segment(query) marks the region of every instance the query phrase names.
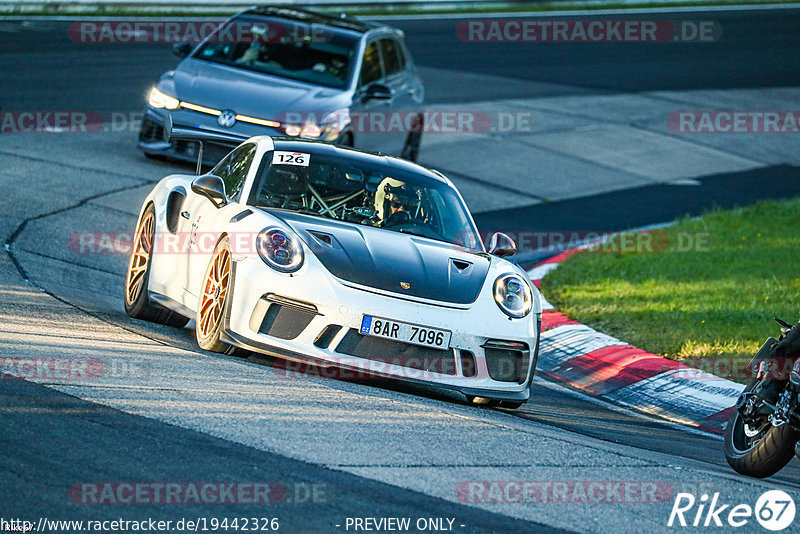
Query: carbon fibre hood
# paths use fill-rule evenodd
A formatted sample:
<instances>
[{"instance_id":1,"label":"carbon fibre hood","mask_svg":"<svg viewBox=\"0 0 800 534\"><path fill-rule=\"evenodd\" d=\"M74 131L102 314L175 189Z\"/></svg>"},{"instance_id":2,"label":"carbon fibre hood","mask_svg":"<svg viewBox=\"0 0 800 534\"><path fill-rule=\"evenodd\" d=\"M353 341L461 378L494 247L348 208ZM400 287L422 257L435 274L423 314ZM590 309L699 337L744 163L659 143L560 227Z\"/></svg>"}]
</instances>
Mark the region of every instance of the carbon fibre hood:
<instances>
[{"instance_id":1,"label":"carbon fibre hood","mask_svg":"<svg viewBox=\"0 0 800 534\"><path fill-rule=\"evenodd\" d=\"M270 214L280 219L296 233L331 274L345 281L395 293L401 296L410 296L457 304L469 304L476 300L484 283L490 264L489 259L481 255L468 253L452 245L407 234L279 210L269 210Z\"/></svg>"}]
</instances>

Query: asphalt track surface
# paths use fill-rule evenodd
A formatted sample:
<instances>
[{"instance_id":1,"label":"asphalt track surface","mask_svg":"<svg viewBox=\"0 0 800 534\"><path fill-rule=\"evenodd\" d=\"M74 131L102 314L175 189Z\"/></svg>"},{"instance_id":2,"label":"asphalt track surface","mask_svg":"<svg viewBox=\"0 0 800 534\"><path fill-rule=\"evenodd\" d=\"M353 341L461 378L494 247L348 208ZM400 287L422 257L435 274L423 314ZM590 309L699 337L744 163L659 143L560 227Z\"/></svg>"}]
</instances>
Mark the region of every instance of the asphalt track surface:
<instances>
[{"instance_id":1,"label":"asphalt track surface","mask_svg":"<svg viewBox=\"0 0 800 534\"><path fill-rule=\"evenodd\" d=\"M131 513L118 507L81 508L65 498L65 487L84 480L279 480L288 485L319 484L335 489L335 500L283 504L278 513L286 532L340 532L332 523L354 516L457 517L465 532L540 532L551 527L431 496L417 485L386 482L265 450L148 417L142 417L26 381L4 380L0 382L0 501L3 514L21 517L113 518ZM581 94L675 88L793 86L800 82L796 11L769 11L738 14L718 13L687 18L721 21L728 39L712 44L600 45L590 47L466 44L439 36L456 31L454 20L397 21L407 33L416 59L425 70L428 102L463 102L520 96ZM4 166L11 177L40 176L43 188L59 191L61 197L20 206L30 192L12 189L2 200L3 237L16 253L3 258L4 315L13 315L22 324L49 316L53 330L74 328L78 338L89 318L197 356L190 330L178 332L126 319L122 313L118 286L125 258L93 258L71 265L51 249L67 232L87 229L126 230L136 223L132 214L151 181L174 167L144 161L131 144L113 142L81 152L83 140L49 141L31 140L30 151L3 149ZM531 400L517 415L468 407L453 395L429 387L334 381L334 387L368 397L411 399L420 406L510 426L570 443L574 440L648 460L657 458L663 468L697 470L719 487L739 480L724 463L719 439L621 410L553 385L537 383ZM61 109L123 112L140 111L143 92L175 59L164 45L86 45L65 40L64 22L34 21L18 32L5 26L0 35L0 105L4 109ZM761 198L799 194L797 167L787 166L762 175L742 173L729 188L721 178L704 178L700 188L642 188L575 200L476 214L481 227L519 226L522 219L534 230L581 227L574 219L581 216L596 229L613 230L660 222L685 213L697 213L713 205L737 205ZM186 505L180 508L141 505L136 515L169 518L209 515L208 507ZM577 524L567 530L610 531L630 529L631 517L623 510L609 510L604 522L593 526ZM797 492L797 461L777 476L752 488L754 497L765 487ZM478 76L500 76L511 82L493 86L457 83L452 71ZM211 510L216 517L264 514L262 509L221 505ZM43 305L30 295L22 275L57 299ZM256 357L250 362L230 362L232 370L245 378L250 366L271 362ZM139 165L153 178L127 178L124 164ZM559 457L559 451L534 449L527 453L533 458ZM640 202L655 195L662 199L660 211ZM433 446L407 435L411 447ZM104 172L102 157L110 158L117 166ZM72 156L67 165L56 163L62 154ZM617 468L609 467L605 476L614 481ZM499 461L488 448L485 462ZM388 437L385 447L404 447ZM5 351L15 343L6 333ZM16 348L29 349L23 337ZM96 201L114 198L99 208ZM298 441L297 450L311 445ZM119 188L117 196L103 192Z\"/></svg>"}]
</instances>

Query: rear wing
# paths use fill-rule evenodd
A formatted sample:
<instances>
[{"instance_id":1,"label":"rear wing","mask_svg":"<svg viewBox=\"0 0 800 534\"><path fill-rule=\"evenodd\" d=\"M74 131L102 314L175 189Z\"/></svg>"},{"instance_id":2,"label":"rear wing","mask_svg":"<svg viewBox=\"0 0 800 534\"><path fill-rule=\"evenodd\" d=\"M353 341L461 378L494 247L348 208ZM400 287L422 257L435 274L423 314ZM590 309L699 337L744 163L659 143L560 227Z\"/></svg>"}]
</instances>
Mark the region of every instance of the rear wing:
<instances>
[{"instance_id":1,"label":"rear wing","mask_svg":"<svg viewBox=\"0 0 800 534\"><path fill-rule=\"evenodd\" d=\"M180 140L197 142L199 146L196 173L200 176L202 166L204 147L206 142L227 146L234 148L249 138L247 137L232 133L227 133L208 130L202 130L181 125L177 125L173 124L171 116L167 114L163 128L163 137L164 141L169 143Z\"/></svg>"}]
</instances>

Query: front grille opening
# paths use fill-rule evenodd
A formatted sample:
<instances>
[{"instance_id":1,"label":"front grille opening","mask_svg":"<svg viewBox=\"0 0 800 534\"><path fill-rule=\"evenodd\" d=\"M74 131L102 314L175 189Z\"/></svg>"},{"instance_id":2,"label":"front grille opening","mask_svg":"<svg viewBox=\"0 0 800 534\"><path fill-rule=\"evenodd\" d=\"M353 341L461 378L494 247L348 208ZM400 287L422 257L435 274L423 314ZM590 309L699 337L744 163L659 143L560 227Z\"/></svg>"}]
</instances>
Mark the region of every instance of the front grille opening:
<instances>
[{"instance_id":1,"label":"front grille opening","mask_svg":"<svg viewBox=\"0 0 800 534\"><path fill-rule=\"evenodd\" d=\"M320 333L314 341L314 345L318 348L323 349L327 349L330 345L336 335L341 330L342 326L333 324L325 327Z\"/></svg>"},{"instance_id":2,"label":"front grille opening","mask_svg":"<svg viewBox=\"0 0 800 534\"><path fill-rule=\"evenodd\" d=\"M272 303L269 307L266 312L259 328L258 332L270 336L280 339L291 340L299 336L315 317L315 314L306 311L291 307Z\"/></svg>"},{"instance_id":3,"label":"front grille opening","mask_svg":"<svg viewBox=\"0 0 800 534\"><path fill-rule=\"evenodd\" d=\"M152 121L149 117L145 116L142 121L139 136L139 141L146 142L163 141L163 127Z\"/></svg>"},{"instance_id":4,"label":"front grille opening","mask_svg":"<svg viewBox=\"0 0 800 534\"><path fill-rule=\"evenodd\" d=\"M182 154L193 157L196 153L196 143L184 140L178 140L173 143L173 146L176 153Z\"/></svg>"},{"instance_id":5,"label":"front grille opening","mask_svg":"<svg viewBox=\"0 0 800 534\"><path fill-rule=\"evenodd\" d=\"M505 382L513 382L524 383L526 378L527 372L529 353L525 344L517 342L489 341L483 346L489 375L494 380Z\"/></svg>"},{"instance_id":6,"label":"front grille opening","mask_svg":"<svg viewBox=\"0 0 800 534\"><path fill-rule=\"evenodd\" d=\"M338 353L392 365L446 375L456 375L456 364L453 350L446 351L424 347L372 336L365 336L353 329L349 329L334 351Z\"/></svg>"},{"instance_id":7,"label":"front grille opening","mask_svg":"<svg viewBox=\"0 0 800 534\"><path fill-rule=\"evenodd\" d=\"M460 356L462 371L462 376L469 378L477 376L476 360L473 353L469 351L465 350L460 351Z\"/></svg>"}]
</instances>

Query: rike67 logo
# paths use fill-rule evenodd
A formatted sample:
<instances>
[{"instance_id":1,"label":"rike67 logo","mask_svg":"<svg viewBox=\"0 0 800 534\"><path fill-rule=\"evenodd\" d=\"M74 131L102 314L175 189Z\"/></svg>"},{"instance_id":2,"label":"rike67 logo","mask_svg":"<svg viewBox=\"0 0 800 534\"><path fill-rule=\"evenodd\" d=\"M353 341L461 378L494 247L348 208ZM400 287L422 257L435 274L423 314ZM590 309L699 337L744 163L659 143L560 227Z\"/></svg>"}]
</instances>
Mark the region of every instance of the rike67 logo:
<instances>
[{"instance_id":1,"label":"rike67 logo","mask_svg":"<svg viewBox=\"0 0 800 534\"><path fill-rule=\"evenodd\" d=\"M780 490L770 490L760 496L753 507L748 504L724 504L720 502L719 493L714 493L709 500L709 494L703 494L698 500L692 493L677 493L667 525L667 526L720 527L741 527L749 524L753 518L764 528L771 531L781 531L793 524L796 511L794 500L791 496Z\"/></svg>"}]
</instances>

